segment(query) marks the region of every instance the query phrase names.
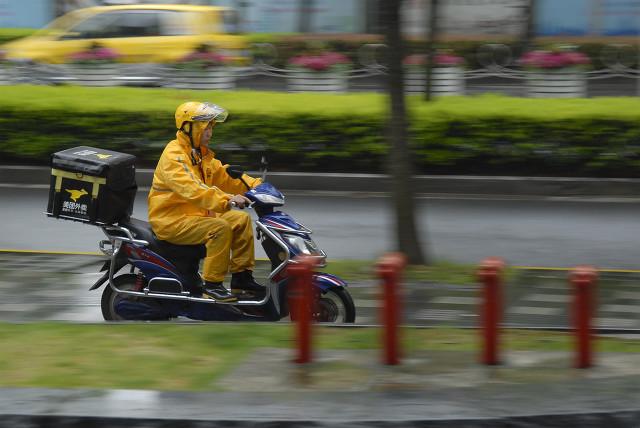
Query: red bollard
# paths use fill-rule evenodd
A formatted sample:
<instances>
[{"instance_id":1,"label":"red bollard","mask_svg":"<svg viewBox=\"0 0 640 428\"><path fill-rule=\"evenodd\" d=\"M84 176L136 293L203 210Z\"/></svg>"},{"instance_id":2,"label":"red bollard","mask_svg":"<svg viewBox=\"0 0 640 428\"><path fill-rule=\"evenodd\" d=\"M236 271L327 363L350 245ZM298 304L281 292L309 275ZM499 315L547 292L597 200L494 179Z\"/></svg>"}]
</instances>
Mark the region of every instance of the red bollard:
<instances>
[{"instance_id":1,"label":"red bollard","mask_svg":"<svg viewBox=\"0 0 640 428\"><path fill-rule=\"evenodd\" d=\"M294 259L295 263L290 264L287 269L291 279L289 286L288 299L291 316L295 321L297 325L296 332L296 339L298 354L294 361L296 363L302 364L311 362L311 333L312 311L315 306L315 295L312 288L312 279L313 271L316 266L317 262L314 258L302 256Z\"/></svg>"},{"instance_id":2,"label":"red bollard","mask_svg":"<svg viewBox=\"0 0 640 428\"><path fill-rule=\"evenodd\" d=\"M483 340L482 363L488 365L496 365L500 363L498 355L499 347L499 325L502 319L502 302L501 291L502 273L505 265L503 259L492 257L484 260L479 267L477 274L483 285L483 299L481 311L481 327L483 334Z\"/></svg>"},{"instance_id":3,"label":"red bollard","mask_svg":"<svg viewBox=\"0 0 640 428\"><path fill-rule=\"evenodd\" d=\"M401 253L391 253L381 257L376 266L377 274L383 281L383 304L382 308L383 338L383 363L389 365L395 365L399 364L399 340L398 327L400 320L400 288L399 284L400 280L401 272L406 265L406 257Z\"/></svg>"},{"instance_id":4,"label":"red bollard","mask_svg":"<svg viewBox=\"0 0 640 428\"><path fill-rule=\"evenodd\" d=\"M593 298L594 290L597 278L597 273L594 267L590 266L578 266L571 271L570 276L570 280L574 287L574 300L573 317L574 329L576 336L576 347L575 368L588 368L592 366L592 347L591 320L595 305Z\"/></svg>"}]
</instances>

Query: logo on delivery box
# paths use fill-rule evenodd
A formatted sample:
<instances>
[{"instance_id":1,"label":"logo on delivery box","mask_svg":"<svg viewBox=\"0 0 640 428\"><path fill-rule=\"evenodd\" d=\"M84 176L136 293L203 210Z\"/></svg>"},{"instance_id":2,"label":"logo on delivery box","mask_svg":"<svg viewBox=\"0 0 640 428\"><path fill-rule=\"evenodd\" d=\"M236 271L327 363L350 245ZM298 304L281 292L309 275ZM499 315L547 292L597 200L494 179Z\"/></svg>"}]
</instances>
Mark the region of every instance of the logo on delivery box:
<instances>
[{"instance_id":1,"label":"logo on delivery box","mask_svg":"<svg viewBox=\"0 0 640 428\"><path fill-rule=\"evenodd\" d=\"M85 150L87 149L72 153L75 155L84 156L94 155L103 160L108 158L112 156L111 154L105 154L92 150Z\"/></svg>"},{"instance_id":2,"label":"logo on delivery box","mask_svg":"<svg viewBox=\"0 0 640 428\"><path fill-rule=\"evenodd\" d=\"M88 211L88 205L78 202L78 198L79 199L88 194L88 192L84 189L77 190L75 189L64 189L69 195L71 201L63 201L62 207L61 211L63 212L84 215L86 215Z\"/></svg>"},{"instance_id":3,"label":"logo on delivery box","mask_svg":"<svg viewBox=\"0 0 640 428\"><path fill-rule=\"evenodd\" d=\"M70 198L74 201L72 202L77 202L77 199L81 198L83 196L88 194L88 192L84 189L78 190L64 189L70 194Z\"/></svg>"}]
</instances>

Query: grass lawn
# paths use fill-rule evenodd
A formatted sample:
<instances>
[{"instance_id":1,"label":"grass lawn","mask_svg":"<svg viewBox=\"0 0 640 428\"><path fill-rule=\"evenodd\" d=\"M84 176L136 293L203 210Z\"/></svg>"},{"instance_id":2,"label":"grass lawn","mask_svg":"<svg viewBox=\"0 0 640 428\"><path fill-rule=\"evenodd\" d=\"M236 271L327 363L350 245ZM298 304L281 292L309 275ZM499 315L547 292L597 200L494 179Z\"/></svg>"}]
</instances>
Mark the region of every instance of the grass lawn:
<instances>
[{"instance_id":1,"label":"grass lawn","mask_svg":"<svg viewBox=\"0 0 640 428\"><path fill-rule=\"evenodd\" d=\"M461 264L444 261L439 261L427 266L409 266L404 273L404 279L410 281L434 282L463 285L477 283L476 274L479 265ZM376 273L375 261L365 260L329 260L326 268L322 269L325 272L334 274L348 281L355 281L368 280L377 278ZM506 281L510 280L515 275L516 270L506 266L504 273Z\"/></svg>"},{"instance_id":2,"label":"grass lawn","mask_svg":"<svg viewBox=\"0 0 640 428\"><path fill-rule=\"evenodd\" d=\"M102 388L201 391L216 389L215 380L258 348L293 348L293 326L289 324L182 324L156 323L90 325L55 323L12 324L0 323L0 341L2 348L0 355L0 387ZM406 355L419 351L470 351L478 349L478 335L476 331L441 328L435 329L405 329L402 336L405 342ZM379 345L379 330L374 328L343 328L319 327L315 330L315 344L322 349L376 349ZM572 347L571 335L560 333L524 331L508 331L504 338L505 348L513 350L570 351ZM640 341L601 338L598 342L598 352L640 352Z\"/></svg>"}]
</instances>

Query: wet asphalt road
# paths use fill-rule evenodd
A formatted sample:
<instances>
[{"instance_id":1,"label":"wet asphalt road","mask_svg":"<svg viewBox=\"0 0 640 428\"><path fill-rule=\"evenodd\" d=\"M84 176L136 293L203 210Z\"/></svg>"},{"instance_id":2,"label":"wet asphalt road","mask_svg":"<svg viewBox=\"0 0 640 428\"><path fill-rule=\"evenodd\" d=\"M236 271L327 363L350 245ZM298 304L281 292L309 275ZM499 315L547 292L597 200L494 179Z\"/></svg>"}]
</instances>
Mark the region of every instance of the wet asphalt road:
<instances>
[{"instance_id":1,"label":"wet asphalt road","mask_svg":"<svg viewBox=\"0 0 640 428\"><path fill-rule=\"evenodd\" d=\"M592 264L600 268L615 268L636 269L640 267L640 201L599 201L555 199L526 200L419 198L417 215L420 226L422 243L434 258L465 263L476 263L488 256L501 256L511 265L569 267L578 264ZM393 220L389 198L364 195L338 196L304 196L297 194L288 196L283 210L313 230L316 241L328 254L330 259L372 259L394 248L393 237ZM0 249L89 252L97 252L97 242L104 237L99 228L74 222L47 218L44 214L47 198L47 189L17 189L3 186L0 190ZM133 216L146 220L146 193L139 192ZM258 248L257 257L264 257L262 249Z\"/></svg>"},{"instance_id":2,"label":"wet asphalt road","mask_svg":"<svg viewBox=\"0 0 640 428\"><path fill-rule=\"evenodd\" d=\"M570 266L589 263L601 268L637 269L640 251L636 242L640 232L640 202L628 201L457 199L419 198L418 213L423 241L436 258L476 264L485 256L501 256L513 265L546 266ZM104 257L55 254L33 254L0 252L0 320L25 321L34 320L101 321L100 291L86 291L98 276L97 271ZM372 259L392 248L392 218L389 198L363 195L339 196L307 196L289 195L285 211L315 231L317 241L332 258ZM0 249L97 252L96 242L104 237L99 228L70 221L47 218L44 214L47 197L47 189L15 189L0 187ZM565 272L522 271L506 288L505 323L513 326L566 327L572 299ZM418 325L476 325L479 301L477 285L417 283L405 285L405 322ZM610 274L601 278L599 292L600 313L594 322L599 328L640 329L640 274ZM357 324L374 324L378 322L379 303L379 285L374 280L349 284L357 309ZM146 218L146 194L138 194L134 216ZM265 266L257 269L256 276L262 281L268 275ZM265 257L260 248L257 257Z\"/></svg>"},{"instance_id":3,"label":"wet asphalt road","mask_svg":"<svg viewBox=\"0 0 640 428\"><path fill-rule=\"evenodd\" d=\"M39 321L102 322L100 303L103 288L89 292L90 287L100 276L98 271L105 256L16 253L0 252L0 321L24 322ZM512 327L565 328L569 327L573 292L564 271L519 270L504 282L504 325ZM481 296L479 283L455 284L407 281L402 283L402 303L403 322L410 325L474 327L478 325ZM601 272L596 291L598 305L593 321L594 327L619 331L640 330L640 273ZM356 324L380 324L381 293L379 280L368 279L349 282L348 290L353 297L356 308ZM268 274L268 263L259 261L255 273L258 281L265 284ZM189 322L186 318L179 322Z\"/></svg>"},{"instance_id":4,"label":"wet asphalt road","mask_svg":"<svg viewBox=\"0 0 640 428\"><path fill-rule=\"evenodd\" d=\"M640 202L631 201L456 199L419 198L418 213L424 242L435 257L460 262L477 263L486 256L502 256L512 265L547 266L568 266L589 263L601 268L637 269L640 252L638 248ZM99 275L97 271L104 257L56 254L26 254L0 251L0 320L24 321L31 320L101 321L100 291L86 291ZM372 259L392 248L392 218L389 198L363 195L339 196L310 196L288 195L286 211L315 231L317 241L332 258ZM44 214L47 197L47 189L12 189L4 186L0 191L0 249L81 252L97 252L96 242L104 237L99 228L75 222L47 218ZM565 272L522 271L506 288L505 322L510 326L567 327L571 296ZM477 284L456 285L429 283L405 284L405 316L407 324L476 326L479 300ZM601 278L599 289L599 314L594 323L599 327L619 329L640 328L640 311L639 274L613 274ZM357 324L374 324L378 322L379 302L379 285L374 280L349 284L357 309ZM134 215L146 219L146 195L140 192ZM255 272L260 281L267 277L266 265ZM265 257L260 248L257 257Z\"/></svg>"}]
</instances>

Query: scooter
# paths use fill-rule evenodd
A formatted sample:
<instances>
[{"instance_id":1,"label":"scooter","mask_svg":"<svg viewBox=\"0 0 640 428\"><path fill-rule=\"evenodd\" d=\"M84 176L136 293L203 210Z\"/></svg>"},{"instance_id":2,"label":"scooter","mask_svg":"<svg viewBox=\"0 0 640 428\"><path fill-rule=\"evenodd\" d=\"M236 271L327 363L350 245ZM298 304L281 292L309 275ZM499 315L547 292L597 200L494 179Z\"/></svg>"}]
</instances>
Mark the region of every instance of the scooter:
<instances>
[{"instance_id":1,"label":"scooter","mask_svg":"<svg viewBox=\"0 0 640 428\"><path fill-rule=\"evenodd\" d=\"M240 320L277 321L289 316L288 298L289 278L287 268L300 255L315 258L319 267L326 267L326 253L317 246L310 236L312 231L296 221L289 215L275 208L284 205L284 195L268 182L264 182L252 190L242 179L243 170L230 166L226 170L231 177L242 181L248 190L245 194L258 217L255 221L256 235L271 262L271 270L263 293L247 292L238 296L238 302L222 303L202 294L199 265L206 252L204 245L177 245L157 239L147 222L132 218L110 225L100 225L107 238L99 243L100 251L109 257L100 271L106 272L89 290L94 290L106 283L101 300L101 308L104 319L109 321L128 320L166 320L180 317L208 321L233 321ZM332 274L314 272L312 278L317 303L313 311L313 318L318 322L341 323L354 323L356 315L355 306L343 280Z\"/></svg>"}]
</instances>

